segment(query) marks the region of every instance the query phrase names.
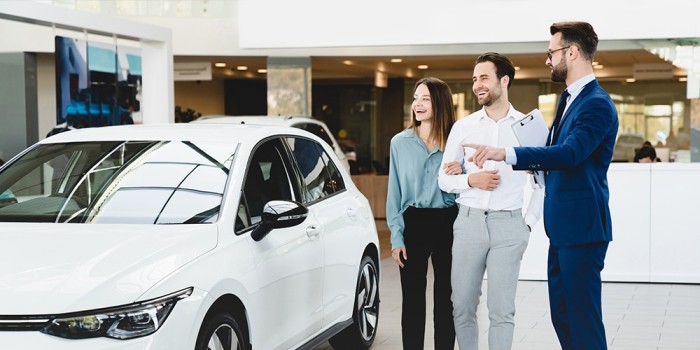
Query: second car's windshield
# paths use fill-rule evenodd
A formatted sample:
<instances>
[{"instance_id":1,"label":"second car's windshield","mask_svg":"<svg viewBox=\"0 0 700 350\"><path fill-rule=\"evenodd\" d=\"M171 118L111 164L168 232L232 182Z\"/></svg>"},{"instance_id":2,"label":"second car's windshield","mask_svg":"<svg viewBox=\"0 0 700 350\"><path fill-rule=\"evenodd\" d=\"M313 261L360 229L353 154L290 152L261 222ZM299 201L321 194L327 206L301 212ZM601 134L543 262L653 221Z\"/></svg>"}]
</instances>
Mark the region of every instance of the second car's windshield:
<instances>
[{"instance_id":1,"label":"second car's windshield","mask_svg":"<svg viewBox=\"0 0 700 350\"><path fill-rule=\"evenodd\" d=\"M140 141L136 142L102 141L38 145L8 166L0 174L0 222L45 222L159 224L200 223L212 222L217 219L235 144L194 143L185 141Z\"/></svg>"}]
</instances>

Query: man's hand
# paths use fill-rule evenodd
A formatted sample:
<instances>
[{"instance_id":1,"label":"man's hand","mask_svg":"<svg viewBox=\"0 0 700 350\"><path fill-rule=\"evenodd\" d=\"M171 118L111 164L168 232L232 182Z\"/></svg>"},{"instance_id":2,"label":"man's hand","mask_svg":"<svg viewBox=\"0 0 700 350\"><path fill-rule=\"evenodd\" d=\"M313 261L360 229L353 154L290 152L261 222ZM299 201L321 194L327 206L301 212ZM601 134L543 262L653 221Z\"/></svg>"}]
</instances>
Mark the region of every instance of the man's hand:
<instances>
[{"instance_id":1,"label":"man's hand","mask_svg":"<svg viewBox=\"0 0 700 350\"><path fill-rule=\"evenodd\" d=\"M403 261L407 260L407 255L406 251L405 246L403 247L397 248L392 251L392 257L394 261L398 264L400 268L404 268L404 263Z\"/></svg>"},{"instance_id":2,"label":"man's hand","mask_svg":"<svg viewBox=\"0 0 700 350\"><path fill-rule=\"evenodd\" d=\"M488 160L501 161L505 160L506 153L504 148L499 148L482 145L478 144L465 143L461 145L464 147L474 148L477 151L467 160L474 162L479 168L483 168L484 163Z\"/></svg>"},{"instance_id":3,"label":"man's hand","mask_svg":"<svg viewBox=\"0 0 700 350\"><path fill-rule=\"evenodd\" d=\"M499 170L492 170L476 173L470 174L468 180L469 186L487 191L491 191L497 188L500 182L500 175L497 174Z\"/></svg>"},{"instance_id":4,"label":"man's hand","mask_svg":"<svg viewBox=\"0 0 700 350\"><path fill-rule=\"evenodd\" d=\"M455 161L451 161L453 162L448 162L443 165L443 167L445 174L450 175L457 175L462 174L462 167L460 163Z\"/></svg>"}]
</instances>

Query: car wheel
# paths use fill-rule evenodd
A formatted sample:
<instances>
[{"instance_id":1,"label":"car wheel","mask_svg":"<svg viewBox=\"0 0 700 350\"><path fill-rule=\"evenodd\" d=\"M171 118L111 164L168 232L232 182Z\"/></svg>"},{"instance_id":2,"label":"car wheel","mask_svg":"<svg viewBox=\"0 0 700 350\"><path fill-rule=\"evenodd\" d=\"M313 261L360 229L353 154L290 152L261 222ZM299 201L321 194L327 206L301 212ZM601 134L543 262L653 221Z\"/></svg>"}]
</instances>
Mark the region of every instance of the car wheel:
<instances>
[{"instance_id":1,"label":"car wheel","mask_svg":"<svg viewBox=\"0 0 700 350\"><path fill-rule=\"evenodd\" d=\"M358 276L353 313L352 317L353 323L334 337L329 340L334 349L368 349L372 344L375 339L378 321L379 305L379 277L377 272L376 263L369 257L365 256L361 262Z\"/></svg>"},{"instance_id":2,"label":"car wheel","mask_svg":"<svg viewBox=\"0 0 700 350\"><path fill-rule=\"evenodd\" d=\"M199 333L195 349L198 350L249 350L248 342L243 333L236 319L226 312L222 312L206 319Z\"/></svg>"}]
</instances>

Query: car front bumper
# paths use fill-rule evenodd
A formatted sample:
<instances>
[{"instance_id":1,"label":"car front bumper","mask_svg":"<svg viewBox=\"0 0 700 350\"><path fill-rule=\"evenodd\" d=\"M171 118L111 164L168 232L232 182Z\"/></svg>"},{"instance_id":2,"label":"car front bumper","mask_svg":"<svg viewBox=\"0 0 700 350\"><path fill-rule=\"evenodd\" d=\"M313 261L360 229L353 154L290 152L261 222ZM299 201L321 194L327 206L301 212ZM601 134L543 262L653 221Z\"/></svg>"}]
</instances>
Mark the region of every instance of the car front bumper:
<instances>
[{"instance_id":1,"label":"car front bumper","mask_svg":"<svg viewBox=\"0 0 700 350\"><path fill-rule=\"evenodd\" d=\"M66 339L42 333L38 331L0 331L0 349L41 349L64 350L151 350L194 349L197 335L203 318L202 304L207 294L196 288L190 296L179 301L161 327L155 333L143 337L126 340L120 340L108 338L72 339Z\"/></svg>"}]
</instances>

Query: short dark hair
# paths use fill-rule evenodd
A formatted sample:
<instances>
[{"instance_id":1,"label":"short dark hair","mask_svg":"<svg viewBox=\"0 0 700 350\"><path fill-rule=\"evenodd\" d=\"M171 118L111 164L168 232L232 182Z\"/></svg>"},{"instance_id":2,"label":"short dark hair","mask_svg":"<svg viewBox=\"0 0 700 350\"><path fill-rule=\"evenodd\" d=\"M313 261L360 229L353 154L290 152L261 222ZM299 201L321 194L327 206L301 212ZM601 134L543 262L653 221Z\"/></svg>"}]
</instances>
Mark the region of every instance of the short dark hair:
<instances>
[{"instance_id":1,"label":"short dark hair","mask_svg":"<svg viewBox=\"0 0 700 350\"><path fill-rule=\"evenodd\" d=\"M584 22L558 22L550 25L550 32L552 36L557 33L561 33L562 41L562 46L573 45L577 46L587 60L593 61L596 51L597 51L598 37L591 24Z\"/></svg>"},{"instance_id":2,"label":"short dark hair","mask_svg":"<svg viewBox=\"0 0 700 350\"><path fill-rule=\"evenodd\" d=\"M487 62L492 62L496 67L496 74L499 81L504 75L509 77L508 88L510 88L514 79L515 72L515 68L513 64L508 57L498 53L492 52L488 52L479 56L476 60L475 65L480 63Z\"/></svg>"},{"instance_id":3,"label":"short dark hair","mask_svg":"<svg viewBox=\"0 0 700 350\"><path fill-rule=\"evenodd\" d=\"M640 162L638 161L645 158L649 158L653 161L652 162L656 161L657 157L657 155L654 147L650 146L645 146L643 147L637 151L634 157L634 162Z\"/></svg>"}]
</instances>

